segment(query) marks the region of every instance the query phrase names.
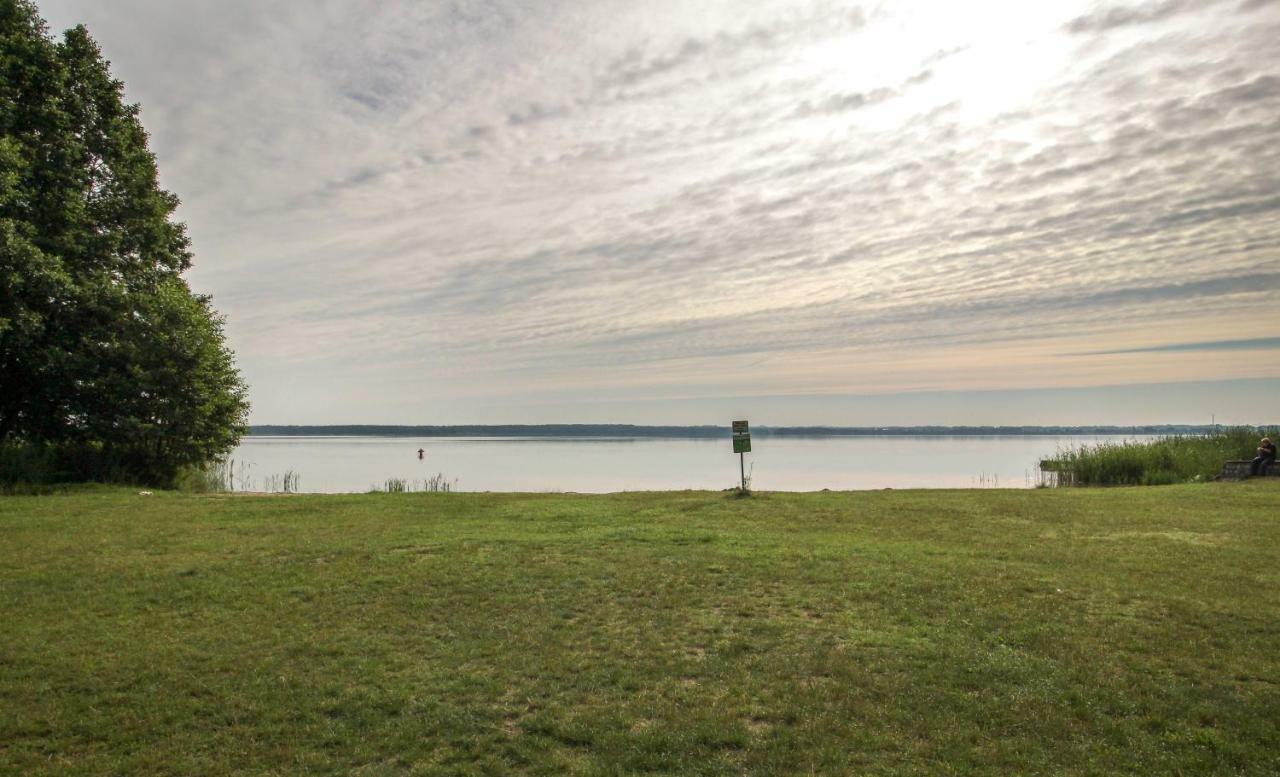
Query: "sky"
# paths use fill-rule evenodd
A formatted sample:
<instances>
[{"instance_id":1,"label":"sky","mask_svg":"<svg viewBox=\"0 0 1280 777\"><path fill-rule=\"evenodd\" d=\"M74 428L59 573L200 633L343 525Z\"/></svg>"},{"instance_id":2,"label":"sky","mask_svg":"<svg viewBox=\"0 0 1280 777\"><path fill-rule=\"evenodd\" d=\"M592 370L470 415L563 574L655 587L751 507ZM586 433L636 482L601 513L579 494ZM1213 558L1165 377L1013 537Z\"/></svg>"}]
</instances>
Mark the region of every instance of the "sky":
<instances>
[{"instance_id":1,"label":"sky","mask_svg":"<svg viewBox=\"0 0 1280 777\"><path fill-rule=\"evenodd\" d=\"M251 0L40 0L52 30L86 23L141 112L166 187L178 194L194 246L193 289L212 295L250 390L253 423L720 423L741 416L768 425L1263 423L1280 417L1280 0L1159 0L1152 2L717 0L314 0L304 3Z\"/></svg>"}]
</instances>

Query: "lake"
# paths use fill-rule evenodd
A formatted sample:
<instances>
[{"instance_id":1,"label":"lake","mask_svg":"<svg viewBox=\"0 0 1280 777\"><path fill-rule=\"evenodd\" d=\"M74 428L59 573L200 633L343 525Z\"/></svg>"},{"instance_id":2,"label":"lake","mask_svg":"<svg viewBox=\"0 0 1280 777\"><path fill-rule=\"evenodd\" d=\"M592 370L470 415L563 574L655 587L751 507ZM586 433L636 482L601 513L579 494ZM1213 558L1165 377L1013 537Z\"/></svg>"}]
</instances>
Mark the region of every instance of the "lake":
<instances>
[{"instance_id":1,"label":"lake","mask_svg":"<svg viewBox=\"0 0 1280 777\"><path fill-rule=\"evenodd\" d=\"M381 487L391 478L405 480L413 490L422 490L424 482L438 474L459 491L606 492L636 490L722 489L737 486L740 466L729 439L601 438L312 437L246 436L233 454L236 490L277 490L285 472L297 473L299 491L329 493L362 492ZM1038 462L1060 450L1106 440L1147 440L1145 436L861 436L808 438L756 437L746 463L752 489L797 491L913 488L1032 487L1038 482ZM417 449L425 449L424 460L417 460Z\"/></svg>"}]
</instances>

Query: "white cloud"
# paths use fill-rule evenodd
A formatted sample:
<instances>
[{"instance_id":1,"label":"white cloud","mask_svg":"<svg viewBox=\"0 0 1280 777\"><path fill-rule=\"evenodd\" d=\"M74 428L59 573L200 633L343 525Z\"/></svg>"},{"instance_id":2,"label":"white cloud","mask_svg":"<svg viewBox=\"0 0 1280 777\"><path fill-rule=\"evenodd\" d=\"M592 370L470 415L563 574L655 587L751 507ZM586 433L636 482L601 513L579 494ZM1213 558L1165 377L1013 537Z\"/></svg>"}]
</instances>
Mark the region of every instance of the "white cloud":
<instances>
[{"instance_id":1,"label":"white cloud","mask_svg":"<svg viewBox=\"0 0 1280 777\"><path fill-rule=\"evenodd\" d=\"M618 396L811 393L1078 385L1205 378L1203 356L1181 351L1058 359L1055 354L1276 334L1280 262L1280 71L1280 7L1263 3L1040 4L741 2L325 2L305 3L45 0L41 7L55 27L85 21L139 102L167 185L182 197L197 251L193 284L214 294L253 387L256 421L303 422L397 414L402 421L485 420L448 417L448 402L581 395L596 388ZM1280 367L1236 351L1215 354L1216 377L1280 377Z\"/></svg>"}]
</instances>

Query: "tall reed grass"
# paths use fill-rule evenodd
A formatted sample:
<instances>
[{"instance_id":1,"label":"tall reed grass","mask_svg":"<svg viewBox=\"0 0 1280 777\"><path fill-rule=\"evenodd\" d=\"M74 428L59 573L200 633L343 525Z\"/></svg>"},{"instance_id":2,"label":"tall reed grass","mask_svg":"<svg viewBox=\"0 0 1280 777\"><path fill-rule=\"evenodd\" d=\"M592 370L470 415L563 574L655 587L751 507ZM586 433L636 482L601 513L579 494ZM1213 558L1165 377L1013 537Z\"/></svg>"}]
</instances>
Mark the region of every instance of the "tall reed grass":
<instances>
[{"instance_id":1,"label":"tall reed grass","mask_svg":"<svg viewBox=\"0 0 1280 777\"><path fill-rule=\"evenodd\" d=\"M1158 485L1212 480L1219 474L1225 460L1253 459L1260 438L1265 435L1276 438L1280 429L1235 427L1207 436L1172 436L1146 442L1106 442L1060 451L1053 457L1057 483L1064 485Z\"/></svg>"},{"instance_id":2,"label":"tall reed grass","mask_svg":"<svg viewBox=\"0 0 1280 777\"><path fill-rule=\"evenodd\" d=\"M219 459L199 467L189 468L180 473L175 486L177 490L195 493L219 493L236 491L236 464L235 460ZM242 478L245 477L245 466L242 462L241 467Z\"/></svg>"},{"instance_id":3,"label":"tall reed grass","mask_svg":"<svg viewBox=\"0 0 1280 777\"><path fill-rule=\"evenodd\" d=\"M401 478L389 478L381 486L375 485L370 488L370 492L401 493L422 492L426 493L437 492L451 492L456 490L457 480L449 480L441 472L423 480L409 480Z\"/></svg>"},{"instance_id":4,"label":"tall reed grass","mask_svg":"<svg viewBox=\"0 0 1280 777\"><path fill-rule=\"evenodd\" d=\"M240 492L271 493L300 493L300 473L291 469L281 474L274 473L262 476L260 485L254 476L252 464L244 461L228 460L217 460L199 468L190 469L182 473L176 484L176 489L196 493L229 493Z\"/></svg>"},{"instance_id":5,"label":"tall reed grass","mask_svg":"<svg viewBox=\"0 0 1280 777\"><path fill-rule=\"evenodd\" d=\"M288 470L281 475L275 474L270 475L264 478L264 486L263 490L270 493L299 493L300 474L292 470Z\"/></svg>"}]
</instances>

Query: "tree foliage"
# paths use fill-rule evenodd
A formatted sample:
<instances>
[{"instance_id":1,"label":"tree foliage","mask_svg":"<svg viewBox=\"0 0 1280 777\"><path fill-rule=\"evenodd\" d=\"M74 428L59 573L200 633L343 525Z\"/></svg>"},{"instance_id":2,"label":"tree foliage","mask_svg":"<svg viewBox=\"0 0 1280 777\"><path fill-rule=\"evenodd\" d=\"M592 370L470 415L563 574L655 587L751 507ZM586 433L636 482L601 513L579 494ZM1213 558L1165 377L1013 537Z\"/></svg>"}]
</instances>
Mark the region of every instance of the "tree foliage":
<instances>
[{"instance_id":1,"label":"tree foliage","mask_svg":"<svg viewBox=\"0 0 1280 777\"><path fill-rule=\"evenodd\" d=\"M60 42L52 39L29 0L0 0L0 443L90 447L124 467L131 477L163 482L184 466L202 463L229 451L245 428L247 393L224 341L222 321L205 297L193 294L180 274L191 265L186 227L172 218L179 199L158 186L156 164L135 106L124 102L122 82L114 79L97 46L83 26L67 31Z\"/></svg>"}]
</instances>

